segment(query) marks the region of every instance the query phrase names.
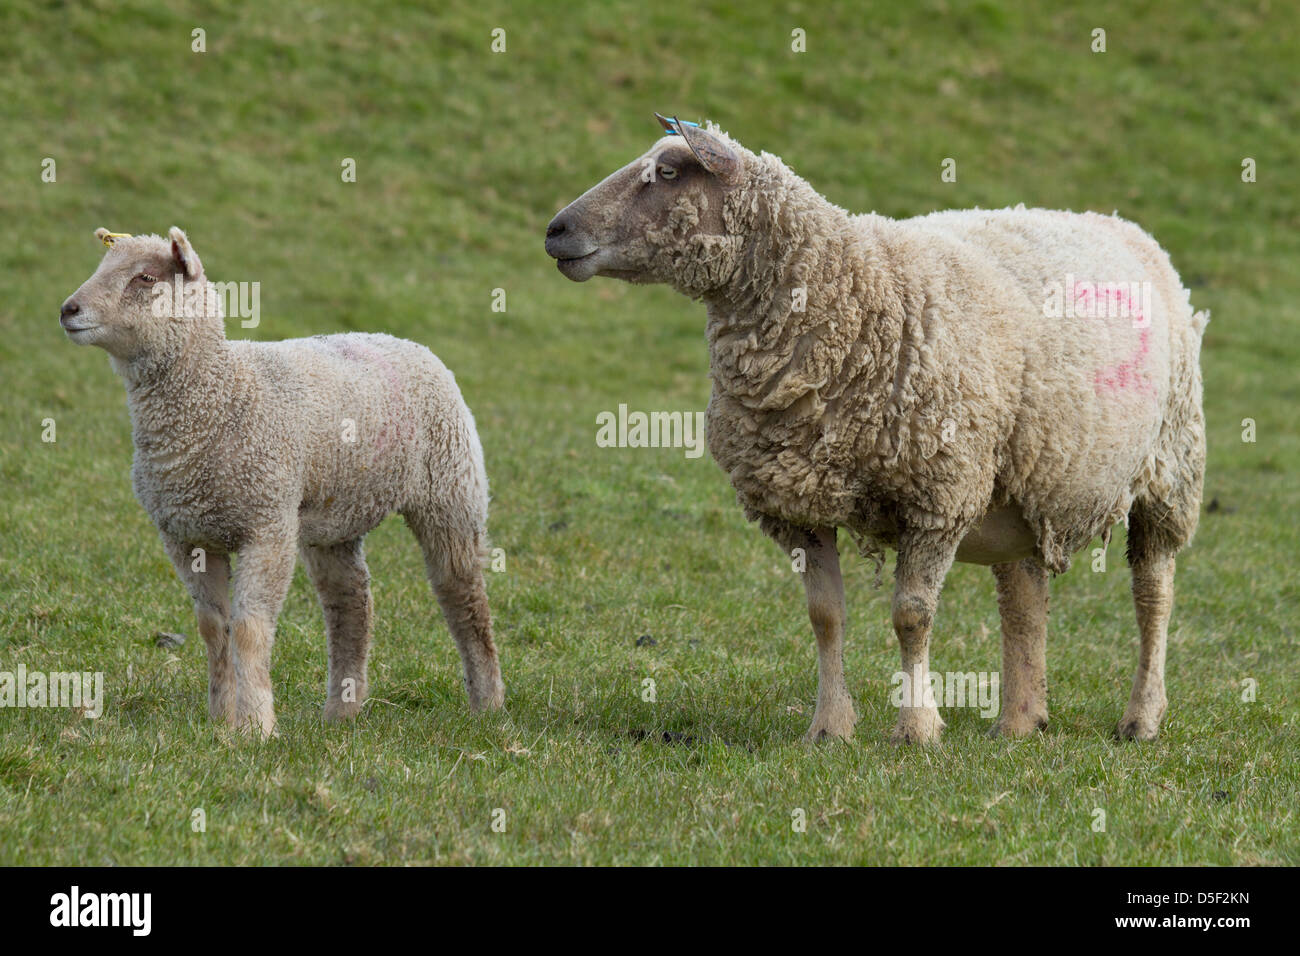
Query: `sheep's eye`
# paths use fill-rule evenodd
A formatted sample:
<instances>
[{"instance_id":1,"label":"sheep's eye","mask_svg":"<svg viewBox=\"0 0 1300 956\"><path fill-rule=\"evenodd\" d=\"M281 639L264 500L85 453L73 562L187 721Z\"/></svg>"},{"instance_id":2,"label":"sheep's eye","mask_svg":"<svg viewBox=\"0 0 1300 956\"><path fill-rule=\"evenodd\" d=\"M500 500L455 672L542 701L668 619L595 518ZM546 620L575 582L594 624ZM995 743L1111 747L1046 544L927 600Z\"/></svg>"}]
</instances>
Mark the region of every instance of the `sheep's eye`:
<instances>
[{"instance_id":1,"label":"sheep's eye","mask_svg":"<svg viewBox=\"0 0 1300 956\"><path fill-rule=\"evenodd\" d=\"M665 165L660 165L658 171L660 177L667 180L675 179L677 175L677 171L675 168Z\"/></svg>"},{"instance_id":2,"label":"sheep's eye","mask_svg":"<svg viewBox=\"0 0 1300 956\"><path fill-rule=\"evenodd\" d=\"M154 283L158 281L157 277L147 273L140 273L136 278L147 284Z\"/></svg>"}]
</instances>

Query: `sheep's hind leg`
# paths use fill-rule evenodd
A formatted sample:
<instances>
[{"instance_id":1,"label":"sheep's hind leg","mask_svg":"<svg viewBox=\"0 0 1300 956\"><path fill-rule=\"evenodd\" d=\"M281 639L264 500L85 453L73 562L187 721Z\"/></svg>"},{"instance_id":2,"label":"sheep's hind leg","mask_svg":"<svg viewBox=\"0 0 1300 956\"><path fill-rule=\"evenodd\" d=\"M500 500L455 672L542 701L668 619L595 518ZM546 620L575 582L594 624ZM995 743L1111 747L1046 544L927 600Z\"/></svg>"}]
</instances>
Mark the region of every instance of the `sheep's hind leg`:
<instances>
[{"instance_id":1,"label":"sheep's hind leg","mask_svg":"<svg viewBox=\"0 0 1300 956\"><path fill-rule=\"evenodd\" d=\"M328 685L324 714L325 720L339 720L355 717L361 710L368 693L367 660L371 639L373 608L369 574L364 558L362 540L357 539L326 546L302 546L300 550L309 576L316 588L325 619L328 645Z\"/></svg>"},{"instance_id":2,"label":"sheep's hind leg","mask_svg":"<svg viewBox=\"0 0 1300 956\"><path fill-rule=\"evenodd\" d=\"M820 528L809 535L804 582L810 620L817 640L819 677L816 707L811 726L804 738L808 743L828 738L851 739L857 716L843 676L843 640L847 617L835 528Z\"/></svg>"},{"instance_id":3,"label":"sheep's hind leg","mask_svg":"<svg viewBox=\"0 0 1300 956\"><path fill-rule=\"evenodd\" d=\"M461 657L470 709L474 712L499 709L504 702L504 689L492 633L492 626L481 562L486 535L482 527L466 530L426 512L407 512L405 516L424 553L427 575Z\"/></svg>"},{"instance_id":4,"label":"sheep's hind leg","mask_svg":"<svg viewBox=\"0 0 1300 956\"><path fill-rule=\"evenodd\" d=\"M230 559L225 554L205 552L201 555L193 554L194 549L182 542L163 537L164 545L179 575L191 594L200 634L205 642L208 666L208 698L210 719L227 724L234 722L236 684L229 629L230 609L229 586Z\"/></svg>"},{"instance_id":5,"label":"sheep's hind leg","mask_svg":"<svg viewBox=\"0 0 1300 956\"><path fill-rule=\"evenodd\" d=\"M1001 713L991 733L1012 737L1023 737L1047 726L1046 644L1049 590L1047 570L1030 558L1020 562L992 565L996 580L1002 638Z\"/></svg>"},{"instance_id":6,"label":"sheep's hind leg","mask_svg":"<svg viewBox=\"0 0 1300 956\"><path fill-rule=\"evenodd\" d=\"M1168 623L1172 608L1175 560L1172 554L1145 554L1135 559L1132 565L1132 590L1141 642L1139 664L1126 710L1116 732L1121 739L1152 740L1158 735L1159 724L1167 708L1167 699L1164 680Z\"/></svg>"},{"instance_id":7,"label":"sheep's hind leg","mask_svg":"<svg viewBox=\"0 0 1300 956\"><path fill-rule=\"evenodd\" d=\"M896 744L936 742L944 725L934 701L929 678L929 640L940 591L945 577L952 564L961 534L938 530L906 529L900 537L892 609L892 621L900 646L903 676L903 699L897 723L890 740Z\"/></svg>"},{"instance_id":8,"label":"sheep's hind leg","mask_svg":"<svg viewBox=\"0 0 1300 956\"><path fill-rule=\"evenodd\" d=\"M259 539L244 546L238 551L234 587L234 612L231 628L234 647L236 686L234 723L242 730L269 736L276 731L270 670L271 656L276 622L291 582L296 550L296 528L293 534Z\"/></svg>"}]
</instances>

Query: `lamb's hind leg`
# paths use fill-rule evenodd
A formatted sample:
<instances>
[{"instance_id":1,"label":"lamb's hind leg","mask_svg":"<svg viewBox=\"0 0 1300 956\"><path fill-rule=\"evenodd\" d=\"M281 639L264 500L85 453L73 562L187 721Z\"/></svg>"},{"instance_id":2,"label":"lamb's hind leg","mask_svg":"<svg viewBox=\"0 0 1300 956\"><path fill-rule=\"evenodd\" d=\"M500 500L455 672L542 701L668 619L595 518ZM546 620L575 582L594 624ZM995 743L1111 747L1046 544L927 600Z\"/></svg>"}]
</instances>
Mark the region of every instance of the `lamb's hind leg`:
<instances>
[{"instance_id":1,"label":"lamb's hind leg","mask_svg":"<svg viewBox=\"0 0 1300 956\"><path fill-rule=\"evenodd\" d=\"M992 569L996 579L1002 638L1001 712L992 733L1013 737L1025 736L1047 726L1046 641L1049 591L1047 570L1031 558L1020 562L993 565Z\"/></svg>"},{"instance_id":2,"label":"lamb's hind leg","mask_svg":"<svg viewBox=\"0 0 1300 956\"><path fill-rule=\"evenodd\" d=\"M355 717L362 708L368 692L367 657L370 646L373 610L369 573L365 562L361 538L328 546L303 546L300 550L308 573L317 591L325 618L328 644L328 684L324 715L328 721Z\"/></svg>"},{"instance_id":3,"label":"lamb's hind leg","mask_svg":"<svg viewBox=\"0 0 1300 956\"><path fill-rule=\"evenodd\" d=\"M961 533L935 529L907 529L900 536L892 610L893 625L900 644L904 693L897 724L891 736L893 743L925 743L937 741L944 724L940 717L932 694L929 676L929 638L942 584L953 561Z\"/></svg>"},{"instance_id":4,"label":"lamb's hind leg","mask_svg":"<svg viewBox=\"0 0 1300 956\"><path fill-rule=\"evenodd\" d=\"M481 563L487 535L481 526L465 529L456 523L425 512L407 512L405 516L423 551L429 580L461 657L470 709L475 712L500 708L504 700L504 690L492 633L492 624Z\"/></svg>"}]
</instances>

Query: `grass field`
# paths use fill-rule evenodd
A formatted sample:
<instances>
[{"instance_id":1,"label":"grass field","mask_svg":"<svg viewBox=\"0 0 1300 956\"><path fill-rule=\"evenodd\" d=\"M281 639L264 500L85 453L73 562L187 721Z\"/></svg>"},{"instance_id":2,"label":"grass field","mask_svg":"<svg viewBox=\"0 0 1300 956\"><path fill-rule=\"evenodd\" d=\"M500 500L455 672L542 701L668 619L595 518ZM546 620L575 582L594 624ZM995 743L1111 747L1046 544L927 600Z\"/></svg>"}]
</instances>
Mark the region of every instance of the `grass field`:
<instances>
[{"instance_id":1,"label":"grass field","mask_svg":"<svg viewBox=\"0 0 1300 956\"><path fill-rule=\"evenodd\" d=\"M1300 864L1300 682L1297 671L1300 347L1299 14L1286 4L1099 3L1086 13L1031 13L1003 2L920 2L845 9L812 3L452 3L433 13L414 3L158 4L93 2L0 6L0 277L0 670L103 671L108 705L98 721L62 709L0 710L0 863L479 863ZM976 711L952 709L940 748L892 749L889 676L898 668L887 597L868 561L846 558L850 624L845 667L861 718L855 743L801 746L816 691L815 650L797 574L739 510L724 475L705 455L595 447L596 414L616 408L702 410L709 398L703 308L665 289L563 280L541 248L553 212L654 141L653 110L715 120L749 146L778 153L840 206L902 217L950 207L1026 205L1119 212L1155 234L1212 320L1203 347L1210 458L1200 534L1180 562L1168 676L1170 709L1157 743L1114 742L1138 651L1120 532L1102 574L1084 558L1054 583L1049 654L1051 728L1021 743L990 739ZM321 725L326 659L321 614L300 568L278 627L274 671L281 737L264 743L229 738L206 720L206 670L188 599L130 487L131 440L122 387L101 351L71 346L57 325L58 306L99 263L93 228L159 233L185 227L211 278L261 282L261 326L228 333L270 339L347 330L386 331L428 344L454 370L480 425L494 496L491 530L508 563L489 579L509 713L469 718L454 649L425 582L417 546L396 518L368 539L377 615L369 707L352 728ZM947 579L931 663L936 671L998 671L1000 652L991 574L961 565ZM158 630L190 635L175 651L153 645ZM943 158L956 158L958 182L940 182ZM1107 29L1107 52L1090 52L1095 27ZM806 30L807 53L791 52L792 29ZM1257 161L1257 183L1241 181L1243 158ZM191 52L193 28L206 29L206 53ZM492 29L506 30L506 52L491 53ZM356 159L357 182L341 182L343 159ZM44 158L57 161L57 182L41 181ZM56 420L57 442L42 442L44 419Z\"/></svg>"}]
</instances>

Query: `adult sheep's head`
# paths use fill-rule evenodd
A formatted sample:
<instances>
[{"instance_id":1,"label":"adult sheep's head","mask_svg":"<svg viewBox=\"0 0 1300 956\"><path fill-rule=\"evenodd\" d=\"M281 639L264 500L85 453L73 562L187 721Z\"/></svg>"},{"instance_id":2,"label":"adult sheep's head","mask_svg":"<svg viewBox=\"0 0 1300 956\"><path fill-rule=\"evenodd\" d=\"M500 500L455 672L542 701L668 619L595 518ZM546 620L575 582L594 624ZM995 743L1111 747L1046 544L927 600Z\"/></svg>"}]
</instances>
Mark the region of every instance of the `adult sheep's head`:
<instances>
[{"instance_id":1,"label":"adult sheep's head","mask_svg":"<svg viewBox=\"0 0 1300 956\"><path fill-rule=\"evenodd\" d=\"M747 152L714 127L709 129L656 115L667 133L639 158L618 170L564 208L548 225L545 247L564 276L578 282L599 275L639 283L666 283L687 294L701 295L723 284L736 266L741 240L727 225L726 198L741 185L746 175Z\"/></svg>"},{"instance_id":2,"label":"adult sheep's head","mask_svg":"<svg viewBox=\"0 0 1300 956\"><path fill-rule=\"evenodd\" d=\"M176 349L198 329L222 329L220 302L204 276L202 265L183 231L172 226L167 239L154 235L122 236L97 228L94 236L109 247L98 268L61 306L60 323L71 342L99 346L116 359L129 362L143 355L163 353Z\"/></svg>"}]
</instances>

